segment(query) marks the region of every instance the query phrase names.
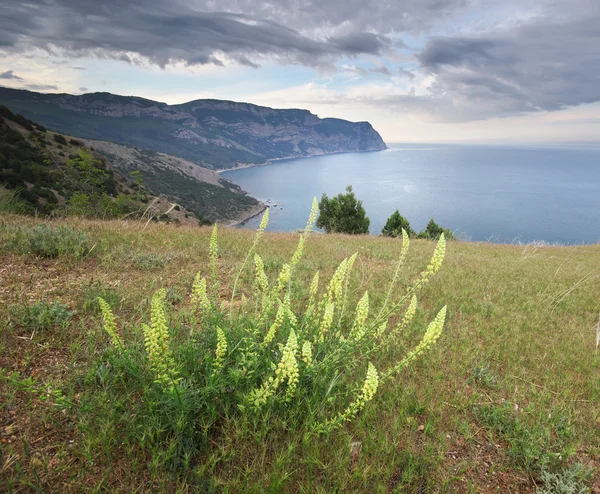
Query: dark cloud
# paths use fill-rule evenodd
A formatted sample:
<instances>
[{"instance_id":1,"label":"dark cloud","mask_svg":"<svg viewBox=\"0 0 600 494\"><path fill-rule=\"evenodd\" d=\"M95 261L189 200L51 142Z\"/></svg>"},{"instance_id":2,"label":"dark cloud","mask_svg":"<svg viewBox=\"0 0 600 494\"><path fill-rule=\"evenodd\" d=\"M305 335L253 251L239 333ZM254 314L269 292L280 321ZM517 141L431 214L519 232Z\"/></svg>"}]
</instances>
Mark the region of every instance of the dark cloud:
<instances>
[{"instance_id":1,"label":"dark cloud","mask_svg":"<svg viewBox=\"0 0 600 494\"><path fill-rule=\"evenodd\" d=\"M27 84L25 87L32 90L37 91L58 90L58 89L57 85L37 84Z\"/></svg>"},{"instance_id":2,"label":"dark cloud","mask_svg":"<svg viewBox=\"0 0 600 494\"><path fill-rule=\"evenodd\" d=\"M58 55L108 57L132 63L140 56L161 66L173 61L183 61L190 65L213 63L219 65L223 54L245 65L256 66L263 57L271 57L283 62L315 65L343 57L350 57L365 54L378 55L389 45L389 39L384 35L345 26L342 32L334 27L330 36L307 35L269 18L286 20L286 16L267 15L271 9L253 9L254 2L231 2L230 12L226 4L219 4L220 12L209 11L203 3L175 2L168 3L164 0L97 1L85 0L32 0L28 2L17 0L5 0L0 7L0 48L13 51L41 48ZM329 11L323 18L315 10L312 25L324 25L333 11ZM293 21L293 6L282 4L281 9L289 9L289 18Z\"/></svg>"},{"instance_id":3,"label":"dark cloud","mask_svg":"<svg viewBox=\"0 0 600 494\"><path fill-rule=\"evenodd\" d=\"M71 69L78 70L88 70L84 67L78 66L71 66Z\"/></svg>"},{"instance_id":4,"label":"dark cloud","mask_svg":"<svg viewBox=\"0 0 600 494\"><path fill-rule=\"evenodd\" d=\"M417 57L425 70L435 76L435 82L431 88L431 96L447 95L452 101L451 114L441 116L446 120L465 120L480 119L524 112L559 110L571 106L600 101L600 2L574 1L571 5L576 13L582 12L581 6L586 6L585 16L541 17L527 23L483 35L470 37L439 37L431 39L423 51Z\"/></svg>"},{"instance_id":5,"label":"dark cloud","mask_svg":"<svg viewBox=\"0 0 600 494\"><path fill-rule=\"evenodd\" d=\"M88 88L86 87L79 87L79 91L84 93L88 92Z\"/></svg>"},{"instance_id":6,"label":"dark cloud","mask_svg":"<svg viewBox=\"0 0 600 494\"><path fill-rule=\"evenodd\" d=\"M390 35L406 32L418 32L468 6L473 0L225 0L216 3L212 0L75 0L3 0L0 4L0 49L25 51L35 46L57 54L66 52L70 56L94 55L132 62L132 56L141 56L161 66L173 61L183 61L190 65L211 63L222 64L222 53L244 65L255 66L265 57L275 58L281 62L314 65L328 63L339 57L350 57L364 54L377 55L390 46L397 48L402 46L396 35L391 42Z\"/></svg>"},{"instance_id":7,"label":"dark cloud","mask_svg":"<svg viewBox=\"0 0 600 494\"><path fill-rule=\"evenodd\" d=\"M12 80L23 81L24 79L15 74L13 70L7 70L7 71L0 73L0 79L8 79Z\"/></svg>"}]
</instances>

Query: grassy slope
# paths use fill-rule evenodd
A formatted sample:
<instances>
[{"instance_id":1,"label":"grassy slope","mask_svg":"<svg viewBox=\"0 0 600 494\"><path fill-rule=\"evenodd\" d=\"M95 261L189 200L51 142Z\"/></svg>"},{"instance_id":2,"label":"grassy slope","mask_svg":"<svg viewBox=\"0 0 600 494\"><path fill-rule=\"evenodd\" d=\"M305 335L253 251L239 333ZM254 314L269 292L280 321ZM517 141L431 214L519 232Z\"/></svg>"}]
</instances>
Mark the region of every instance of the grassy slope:
<instances>
[{"instance_id":1,"label":"grassy slope","mask_svg":"<svg viewBox=\"0 0 600 494\"><path fill-rule=\"evenodd\" d=\"M328 437L305 444L293 434L247 442L228 435L212 450L217 460L210 475L235 492L271 489L295 492L330 492L336 489L360 492L400 491L407 492L534 492L540 461L600 466L600 357L594 349L593 327L600 311L600 245L569 247L530 247L450 242L442 271L421 293L416 327L402 341L417 341L420 328L446 303L450 314L439 344L395 382L386 385L356 421ZM30 256L4 252L0 258L0 321L13 321L0 332L0 367L63 390L75 404L84 393L80 378L88 362L98 357L97 346L104 340L97 315L85 309L85 302L107 287L122 300L116 314L127 328L148 315L148 295L162 285L187 298L194 273L207 268L209 229L190 229L165 225L69 220L71 226L85 231L97 246L91 260L68 259L40 260ZM107 445L117 438L91 439L77 416L77 405L64 412L21 386L9 385L4 378L0 382L1 486L38 486L44 490L68 484L76 490L98 486L123 490L185 487L166 475L152 477L147 460L135 454L113 453ZM317 268L327 279L343 258L359 251L353 278L354 300L368 288L374 304L381 299L401 243L384 238L312 235L298 275L305 287ZM22 304L43 300L58 300L77 312L68 330L30 331L15 315ZM220 276L227 282L250 244L252 232L223 229L220 234ZM295 250L296 234L268 234L259 248L271 278ZM430 241L413 241L401 283L406 283L424 267L434 247ZM5 216L5 227L36 220ZM590 482L600 488L599 471ZM228 287L220 295L227 300Z\"/></svg>"}]
</instances>

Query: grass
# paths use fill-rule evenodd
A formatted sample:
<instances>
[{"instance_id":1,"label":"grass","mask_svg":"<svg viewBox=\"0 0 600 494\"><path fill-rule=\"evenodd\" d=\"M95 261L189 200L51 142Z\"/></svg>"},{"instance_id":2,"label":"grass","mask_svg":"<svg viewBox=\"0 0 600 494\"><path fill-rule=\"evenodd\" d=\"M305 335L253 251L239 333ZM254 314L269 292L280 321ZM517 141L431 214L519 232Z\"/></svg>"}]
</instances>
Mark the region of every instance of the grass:
<instances>
[{"instance_id":1,"label":"grass","mask_svg":"<svg viewBox=\"0 0 600 494\"><path fill-rule=\"evenodd\" d=\"M294 425L274 413L257 423L221 416L219 434L208 436L206 447L187 456L190 445L183 440L156 446L156 438L142 435L144 431L179 426L167 403L151 416L157 427L139 427L139 417L150 403L159 403L159 396L144 394L143 384L128 385L115 365L143 366L143 360L120 361L101 329L101 319L93 298L101 295L113 308L123 337L134 349L143 343L136 328L149 318L150 294L166 287L174 339L188 334L191 310L189 296L195 272L209 273L209 228L187 228L167 225L73 220L51 223L52 228L64 227L85 236L87 246L96 246L90 255L38 256L25 249L4 247L0 263L0 321L11 320L0 332L0 485L3 490L146 490L356 492L582 492L599 485L600 447L600 356L596 353L594 327L600 305L600 245L569 247L520 246L449 242L442 271L421 291L415 322L398 342L399 354L420 340L424 327L442 305L448 304L447 324L437 345L394 380L385 384L355 420L329 435L305 438ZM381 305L400 246L398 240L357 236L311 235L291 289L303 300L315 269L327 281L343 258L359 252L352 278L351 308L368 288L372 307ZM234 276L252 241L253 232L221 228L219 232L219 299L228 307ZM259 248L270 281L296 249L297 234L266 234ZM43 303L61 303L72 315L64 327L58 323L32 334L16 309ZM428 262L434 243L414 240L399 282L405 287ZM32 218L3 216L0 228L34 230L39 222ZM214 341L181 357L186 363L203 358L203 352L214 352ZM132 252L166 260L147 267L132 262ZM237 293L250 297L251 268L241 278ZM182 455L169 455L169 447L181 449Z\"/></svg>"}]
</instances>

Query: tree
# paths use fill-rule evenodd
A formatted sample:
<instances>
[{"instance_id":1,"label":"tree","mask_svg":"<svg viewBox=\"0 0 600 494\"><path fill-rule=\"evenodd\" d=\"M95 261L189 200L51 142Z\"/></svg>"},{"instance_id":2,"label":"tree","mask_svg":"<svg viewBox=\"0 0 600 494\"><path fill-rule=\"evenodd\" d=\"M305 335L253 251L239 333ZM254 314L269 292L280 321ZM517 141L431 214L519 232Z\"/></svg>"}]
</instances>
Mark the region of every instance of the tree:
<instances>
[{"instance_id":1,"label":"tree","mask_svg":"<svg viewBox=\"0 0 600 494\"><path fill-rule=\"evenodd\" d=\"M347 186L345 194L341 193L337 196L331 199L324 193L319 204L320 213L316 223L317 227L322 228L328 233L368 234L370 222L362 205L362 201L358 201L353 193L352 186Z\"/></svg>"},{"instance_id":2,"label":"tree","mask_svg":"<svg viewBox=\"0 0 600 494\"><path fill-rule=\"evenodd\" d=\"M440 236L443 232L446 240L454 240L455 236L451 230L440 226L432 219L427 225L425 231L418 234L418 238L422 238L432 240L438 240Z\"/></svg>"},{"instance_id":3,"label":"tree","mask_svg":"<svg viewBox=\"0 0 600 494\"><path fill-rule=\"evenodd\" d=\"M381 233L384 236L394 237L398 237L402 233L402 229L406 230L407 234L412 237L415 236L415 233L410 226L409 220L402 216L397 209L388 219Z\"/></svg>"}]
</instances>

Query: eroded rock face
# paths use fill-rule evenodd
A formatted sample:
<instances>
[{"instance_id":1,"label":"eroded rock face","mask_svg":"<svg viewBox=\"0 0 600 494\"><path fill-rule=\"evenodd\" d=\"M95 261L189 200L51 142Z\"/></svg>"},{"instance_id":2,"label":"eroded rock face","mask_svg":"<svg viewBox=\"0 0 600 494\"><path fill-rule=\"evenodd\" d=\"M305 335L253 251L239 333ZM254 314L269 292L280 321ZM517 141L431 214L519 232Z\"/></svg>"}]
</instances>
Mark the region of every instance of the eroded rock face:
<instances>
[{"instance_id":1,"label":"eroded rock face","mask_svg":"<svg viewBox=\"0 0 600 494\"><path fill-rule=\"evenodd\" d=\"M43 94L0 87L0 103L53 129L85 138L105 140L151 149L182 157L210 168L227 168L242 164L262 163L268 160L346 152L379 151L387 148L384 142L368 121L355 123L339 119L329 118L321 119L308 111L299 109L279 110L250 104L216 100L199 100L179 105L170 105L137 97L120 96L107 93L97 93L78 96Z\"/></svg>"}]
</instances>

